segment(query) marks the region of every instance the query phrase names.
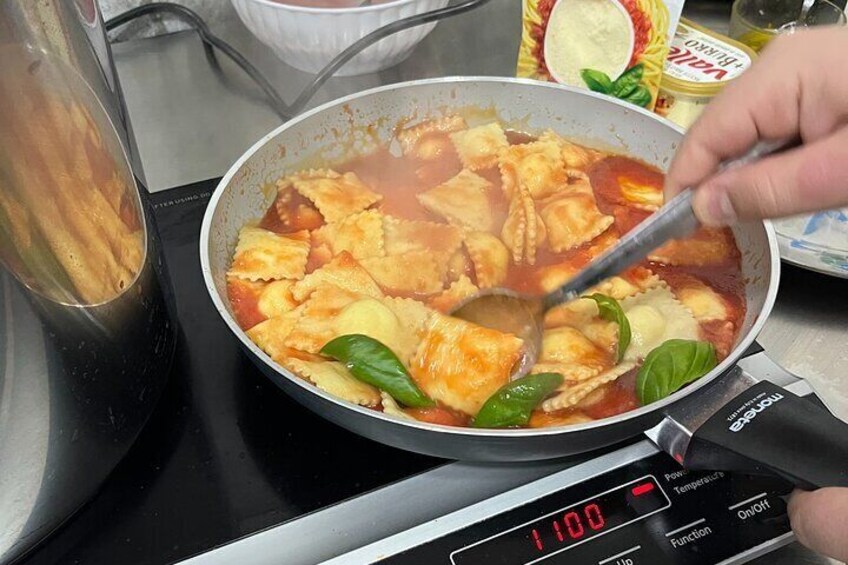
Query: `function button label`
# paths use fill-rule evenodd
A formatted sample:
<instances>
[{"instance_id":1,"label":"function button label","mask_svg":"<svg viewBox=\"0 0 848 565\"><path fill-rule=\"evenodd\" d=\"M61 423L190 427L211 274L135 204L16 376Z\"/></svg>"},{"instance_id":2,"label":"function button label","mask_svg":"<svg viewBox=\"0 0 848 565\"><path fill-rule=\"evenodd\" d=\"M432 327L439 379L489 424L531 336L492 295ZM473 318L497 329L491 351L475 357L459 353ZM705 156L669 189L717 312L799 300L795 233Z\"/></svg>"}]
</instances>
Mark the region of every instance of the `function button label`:
<instances>
[{"instance_id":1,"label":"function button label","mask_svg":"<svg viewBox=\"0 0 848 565\"><path fill-rule=\"evenodd\" d=\"M681 548L693 543L712 534L713 532L712 528L705 524L707 520L703 518L667 533L666 536L673 548Z\"/></svg>"}]
</instances>

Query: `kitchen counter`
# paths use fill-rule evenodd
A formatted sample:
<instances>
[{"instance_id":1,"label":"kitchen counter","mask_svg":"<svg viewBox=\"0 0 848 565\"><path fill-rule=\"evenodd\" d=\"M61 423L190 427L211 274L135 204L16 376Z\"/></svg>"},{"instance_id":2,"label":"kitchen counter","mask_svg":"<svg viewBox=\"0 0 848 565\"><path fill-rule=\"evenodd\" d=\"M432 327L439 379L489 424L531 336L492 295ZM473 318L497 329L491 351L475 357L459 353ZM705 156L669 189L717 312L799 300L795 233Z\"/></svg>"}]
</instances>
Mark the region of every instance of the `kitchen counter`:
<instances>
[{"instance_id":1,"label":"kitchen counter","mask_svg":"<svg viewBox=\"0 0 848 565\"><path fill-rule=\"evenodd\" d=\"M134 40L116 44L113 49L149 188L154 192L222 175L244 150L281 122L264 101L258 89L230 62L222 58L220 74L209 66L199 40L194 32L182 32L153 39ZM786 266L777 302L759 340L775 360L791 371L807 378L837 414L848 419L848 329L848 282ZM513 76L520 31L520 2L513 0L495 0L476 11L440 23L407 61L387 71L359 77L331 79L309 104L314 106L353 92L397 81L448 75L480 75ZM236 47L265 74L285 100L293 100L312 76L287 66L248 33L234 13L213 31ZM730 3L690 3L685 15L715 29L726 29ZM765 563L830 563L794 544L761 560ZM476 33L467 32L473 24Z\"/></svg>"}]
</instances>

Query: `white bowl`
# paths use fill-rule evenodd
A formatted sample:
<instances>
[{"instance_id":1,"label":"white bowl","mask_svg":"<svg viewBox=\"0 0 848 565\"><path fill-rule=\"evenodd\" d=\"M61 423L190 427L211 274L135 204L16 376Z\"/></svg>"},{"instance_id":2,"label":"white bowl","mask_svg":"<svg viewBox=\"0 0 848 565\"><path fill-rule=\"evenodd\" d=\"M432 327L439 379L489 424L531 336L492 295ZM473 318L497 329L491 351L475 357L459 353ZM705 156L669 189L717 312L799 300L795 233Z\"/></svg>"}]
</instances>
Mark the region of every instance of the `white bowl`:
<instances>
[{"instance_id":1,"label":"white bowl","mask_svg":"<svg viewBox=\"0 0 848 565\"><path fill-rule=\"evenodd\" d=\"M449 0L398 0L370 6L353 8L314 8L283 4L269 0L232 0L235 9L248 29L286 63L303 71L316 73L352 43L374 30L399 19L445 7ZM349 76L379 71L403 61L417 44L436 26L434 22L394 34L369 47L346 64L337 72L336 76Z\"/></svg>"}]
</instances>

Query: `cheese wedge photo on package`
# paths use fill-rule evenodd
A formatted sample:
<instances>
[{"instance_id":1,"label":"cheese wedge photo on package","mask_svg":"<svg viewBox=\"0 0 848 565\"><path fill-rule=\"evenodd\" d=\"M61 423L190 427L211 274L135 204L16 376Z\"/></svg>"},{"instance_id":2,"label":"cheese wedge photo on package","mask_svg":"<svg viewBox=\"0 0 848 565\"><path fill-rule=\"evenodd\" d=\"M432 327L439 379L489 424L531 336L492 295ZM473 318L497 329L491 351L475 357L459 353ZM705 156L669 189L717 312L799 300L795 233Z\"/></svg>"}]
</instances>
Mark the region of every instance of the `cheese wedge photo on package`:
<instances>
[{"instance_id":1,"label":"cheese wedge photo on package","mask_svg":"<svg viewBox=\"0 0 848 565\"><path fill-rule=\"evenodd\" d=\"M683 0L523 0L523 29L517 67L518 76L585 88L624 100L647 109L654 108L665 59L682 11Z\"/></svg>"}]
</instances>

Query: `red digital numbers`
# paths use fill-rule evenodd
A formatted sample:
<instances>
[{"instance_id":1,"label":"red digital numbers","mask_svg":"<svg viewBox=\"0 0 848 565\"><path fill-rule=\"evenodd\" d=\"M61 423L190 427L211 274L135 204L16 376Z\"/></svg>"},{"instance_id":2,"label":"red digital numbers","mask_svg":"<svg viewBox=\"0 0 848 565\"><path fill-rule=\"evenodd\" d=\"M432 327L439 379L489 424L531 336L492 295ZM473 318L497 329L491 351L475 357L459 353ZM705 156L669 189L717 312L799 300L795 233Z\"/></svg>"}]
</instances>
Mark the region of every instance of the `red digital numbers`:
<instances>
[{"instance_id":1,"label":"red digital numbers","mask_svg":"<svg viewBox=\"0 0 848 565\"><path fill-rule=\"evenodd\" d=\"M584 522L592 532L600 530L605 526L605 519L598 504L593 503L586 506L582 509L582 515L576 511L570 511L564 514L561 519L554 520L552 523L552 530L558 542L563 542L567 539L563 531L567 532L569 540L579 540L587 534ZM538 551L544 551L544 544L537 529L533 529L531 533L532 541Z\"/></svg>"},{"instance_id":2,"label":"red digital numbers","mask_svg":"<svg viewBox=\"0 0 848 565\"><path fill-rule=\"evenodd\" d=\"M597 531L604 527L605 521L598 504L589 504L584 510L590 528Z\"/></svg>"},{"instance_id":3,"label":"red digital numbers","mask_svg":"<svg viewBox=\"0 0 848 565\"><path fill-rule=\"evenodd\" d=\"M562 521L564 522L571 538L576 540L582 538L585 534L580 515L573 511L565 514Z\"/></svg>"}]
</instances>

